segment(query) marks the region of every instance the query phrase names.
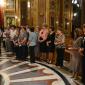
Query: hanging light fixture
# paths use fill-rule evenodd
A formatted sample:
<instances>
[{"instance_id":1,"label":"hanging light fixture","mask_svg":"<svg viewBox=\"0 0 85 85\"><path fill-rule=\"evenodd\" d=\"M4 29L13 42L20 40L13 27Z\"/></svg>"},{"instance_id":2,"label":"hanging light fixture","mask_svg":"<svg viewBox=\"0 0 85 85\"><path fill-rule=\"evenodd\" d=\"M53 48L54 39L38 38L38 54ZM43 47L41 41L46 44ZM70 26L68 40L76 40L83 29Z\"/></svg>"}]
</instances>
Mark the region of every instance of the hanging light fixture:
<instances>
[{"instance_id":1,"label":"hanging light fixture","mask_svg":"<svg viewBox=\"0 0 85 85\"><path fill-rule=\"evenodd\" d=\"M0 5L2 8L5 4L4 0L0 0Z\"/></svg>"},{"instance_id":2,"label":"hanging light fixture","mask_svg":"<svg viewBox=\"0 0 85 85\"><path fill-rule=\"evenodd\" d=\"M74 3L74 0L72 0L72 3Z\"/></svg>"},{"instance_id":3,"label":"hanging light fixture","mask_svg":"<svg viewBox=\"0 0 85 85\"><path fill-rule=\"evenodd\" d=\"M72 0L72 4L77 4L79 2L76 0Z\"/></svg>"},{"instance_id":4,"label":"hanging light fixture","mask_svg":"<svg viewBox=\"0 0 85 85\"><path fill-rule=\"evenodd\" d=\"M30 7L30 1L28 1L28 5L27 5L29 9Z\"/></svg>"},{"instance_id":5,"label":"hanging light fixture","mask_svg":"<svg viewBox=\"0 0 85 85\"><path fill-rule=\"evenodd\" d=\"M75 0L74 4L77 4L77 0Z\"/></svg>"},{"instance_id":6,"label":"hanging light fixture","mask_svg":"<svg viewBox=\"0 0 85 85\"><path fill-rule=\"evenodd\" d=\"M78 5L77 3L77 7L80 7L79 3Z\"/></svg>"},{"instance_id":7,"label":"hanging light fixture","mask_svg":"<svg viewBox=\"0 0 85 85\"><path fill-rule=\"evenodd\" d=\"M15 15L15 19L18 19L17 15L16 17Z\"/></svg>"},{"instance_id":8,"label":"hanging light fixture","mask_svg":"<svg viewBox=\"0 0 85 85\"><path fill-rule=\"evenodd\" d=\"M78 16L77 15L77 13L74 13L74 17Z\"/></svg>"}]
</instances>

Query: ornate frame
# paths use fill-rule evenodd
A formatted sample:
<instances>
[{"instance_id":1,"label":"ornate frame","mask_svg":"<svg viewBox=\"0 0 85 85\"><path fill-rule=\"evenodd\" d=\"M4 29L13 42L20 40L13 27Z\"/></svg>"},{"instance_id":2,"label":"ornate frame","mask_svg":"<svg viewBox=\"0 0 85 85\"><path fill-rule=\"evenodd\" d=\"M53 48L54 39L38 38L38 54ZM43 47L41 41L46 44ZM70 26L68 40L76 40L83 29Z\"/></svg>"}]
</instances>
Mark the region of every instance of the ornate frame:
<instances>
[{"instance_id":1,"label":"ornate frame","mask_svg":"<svg viewBox=\"0 0 85 85\"><path fill-rule=\"evenodd\" d=\"M6 0L6 4L8 4L6 6L6 10L16 10L16 0Z\"/></svg>"},{"instance_id":2,"label":"ornate frame","mask_svg":"<svg viewBox=\"0 0 85 85\"><path fill-rule=\"evenodd\" d=\"M6 15L4 19L5 23L4 24L5 26L16 25L16 20L14 15ZM9 21L8 22L8 20L9 20Z\"/></svg>"}]
</instances>

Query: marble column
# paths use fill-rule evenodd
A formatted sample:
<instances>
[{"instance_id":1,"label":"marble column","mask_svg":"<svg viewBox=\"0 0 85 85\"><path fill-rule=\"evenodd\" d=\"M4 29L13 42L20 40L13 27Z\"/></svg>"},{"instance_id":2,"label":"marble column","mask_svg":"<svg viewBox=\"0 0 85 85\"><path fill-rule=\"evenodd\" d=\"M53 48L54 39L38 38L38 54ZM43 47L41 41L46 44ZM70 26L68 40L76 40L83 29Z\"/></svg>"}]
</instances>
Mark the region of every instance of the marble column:
<instances>
[{"instance_id":1,"label":"marble column","mask_svg":"<svg viewBox=\"0 0 85 85\"><path fill-rule=\"evenodd\" d=\"M85 24L85 0L82 0L82 7L81 5L82 9L81 7L82 11L82 24Z\"/></svg>"},{"instance_id":2,"label":"marble column","mask_svg":"<svg viewBox=\"0 0 85 85\"><path fill-rule=\"evenodd\" d=\"M39 0L38 9L39 7L38 11L39 10L38 14L39 13L38 19L39 17L39 26L42 26L43 23L46 23L46 0Z\"/></svg>"},{"instance_id":3,"label":"marble column","mask_svg":"<svg viewBox=\"0 0 85 85\"><path fill-rule=\"evenodd\" d=\"M63 28L63 11L64 7L63 9L64 5L64 0L59 0L59 26L62 26Z\"/></svg>"},{"instance_id":4,"label":"marble column","mask_svg":"<svg viewBox=\"0 0 85 85\"><path fill-rule=\"evenodd\" d=\"M15 7L16 5L15 14L17 16L16 23L16 25L20 26L20 16L21 18L20 11L20 0L16 0L16 4Z\"/></svg>"},{"instance_id":5,"label":"marble column","mask_svg":"<svg viewBox=\"0 0 85 85\"><path fill-rule=\"evenodd\" d=\"M50 16L49 17L50 13L49 15L50 12L50 0L46 0L46 23L49 27L50 25L50 18L49 20Z\"/></svg>"},{"instance_id":6,"label":"marble column","mask_svg":"<svg viewBox=\"0 0 85 85\"><path fill-rule=\"evenodd\" d=\"M32 8L33 13L32 11L33 15L33 25L34 27L38 26L39 21L38 16L38 0L34 0L33 9Z\"/></svg>"},{"instance_id":7,"label":"marble column","mask_svg":"<svg viewBox=\"0 0 85 85\"><path fill-rule=\"evenodd\" d=\"M20 0L20 8L21 20L21 25L25 26L26 24L27 26L27 15L28 17L27 12L27 2L29 1L25 0Z\"/></svg>"},{"instance_id":8,"label":"marble column","mask_svg":"<svg viewBox=\"0 0 85 85\"><path fill-rule=\"evenodd\" d=\"M0 27L3 27L4 25L4 16L3 11L3 7L0 6Z\"/></svg>"}]
</instances>

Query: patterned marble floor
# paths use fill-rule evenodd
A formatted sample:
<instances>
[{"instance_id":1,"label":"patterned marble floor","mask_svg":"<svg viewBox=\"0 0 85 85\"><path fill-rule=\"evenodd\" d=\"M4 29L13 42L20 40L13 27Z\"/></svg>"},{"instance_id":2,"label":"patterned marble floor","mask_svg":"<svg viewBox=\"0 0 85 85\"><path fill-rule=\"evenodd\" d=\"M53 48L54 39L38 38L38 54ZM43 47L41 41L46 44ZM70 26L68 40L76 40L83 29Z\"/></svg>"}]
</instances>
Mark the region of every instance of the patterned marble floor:
<instances>
[{"instance_id":1,"label":"patterned marble floor","mask_svg":"<svg viewBox=\"0 0 85 85\"><path fill-rule=\"evenodd\" d=\"M40 63L38 62L34 64L30 64L28 61L22 62L18 62L17 60L17 62L12 59L15 57L9 56L11 57L7 56L7 54L4 50L3 48L2 50L2 56L0 58L0 85L77 85L79 84L75 84L72 80L73 79L67 79L62 73L57 70L56 70L49 66L45 64Z\"/></svg>"}]
</instances>

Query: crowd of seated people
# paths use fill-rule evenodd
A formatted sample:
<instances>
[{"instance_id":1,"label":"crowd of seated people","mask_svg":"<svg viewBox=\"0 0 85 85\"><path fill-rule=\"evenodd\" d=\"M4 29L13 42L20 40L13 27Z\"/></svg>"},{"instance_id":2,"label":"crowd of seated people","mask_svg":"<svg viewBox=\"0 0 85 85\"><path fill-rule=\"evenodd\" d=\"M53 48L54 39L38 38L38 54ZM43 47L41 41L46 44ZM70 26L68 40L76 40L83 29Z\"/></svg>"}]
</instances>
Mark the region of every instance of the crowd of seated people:
<instances>
[{"instance_id":1,"label":"crowd of seated people","mask_svg":"<svg viewBox=\"0 0 85 85\"><path fill-rule=\"evenodd\" d=\"M5 48L6 52L11 52L16 55L16 58L15 59L19 61L27 61L28 59L28 54L30 57L30 63L35 63L36 59L38 61L45 61L45 62L53 64L55 59L55 62L56 60L55 65L61 68L64 66L64 57L65 53L66 45L65 46L66 37L62 29L62 27L58 27L57 31L56 32L54 27L49 27L45 24L43 24L42 27L37 26L36 28L32 27L24 26L17 27L13 25L6 28L3 33L2 35L3 37L3 47ZM77 76L78 74L80 69L82 69L82 73L84 74L85 70L85 26L83 26L83 28L82 35L79 35L76 40L73 40L73 45L67 48L67 49L72 56L72 62L73 66L72 64L73 77L79 77ZM82 77L82 81L84 82L85 77L83 74ZM80 67L80 65L81 61L82 63Z\"/></svg>"}]
</instances>

